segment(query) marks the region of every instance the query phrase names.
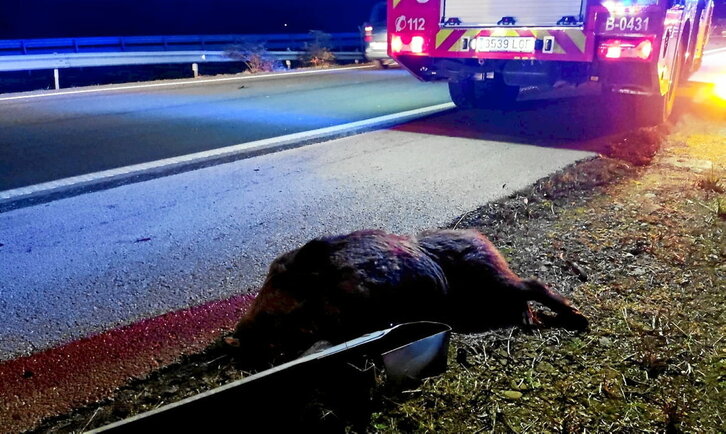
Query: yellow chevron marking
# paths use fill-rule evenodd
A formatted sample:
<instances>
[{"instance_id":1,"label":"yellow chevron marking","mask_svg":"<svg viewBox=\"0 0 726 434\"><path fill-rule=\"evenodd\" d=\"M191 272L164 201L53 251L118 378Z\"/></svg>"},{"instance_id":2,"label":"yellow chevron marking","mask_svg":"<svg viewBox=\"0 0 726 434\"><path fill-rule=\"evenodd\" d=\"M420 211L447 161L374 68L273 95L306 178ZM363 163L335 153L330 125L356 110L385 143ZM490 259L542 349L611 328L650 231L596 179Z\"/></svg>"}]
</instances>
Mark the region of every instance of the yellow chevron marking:
<instances>
[{"instance_id":1,"label":"yellow chevron marking","mask_svg":"<svg viewBox=\"0 0 726 434\"><path fill-rule=\"evenodd\" d=\"M463 36L463 33L454 43L449 49L449 52L460 52L464 51L462 48L462 42L461 40Z\"/></svg>"},{"instance_id":2,"label":"yellow chevron marking","mask_svg":"<svg viewBox=\"0 0 726 434\"><path fill-rule=\"evenodd\" d=\"M555 54L564 54L566 53L564 49L558 44L556 39L555 38L553 52ZM545 31L546 35L544 36L555 36L555 33L549 31Z\"/></svg>"},{"instance_id":3,"label":"yellow chevron marking","mask_svg":"<svg viewBox=\"0 0 726 434\"><path fill-rule=\"evenodd\" d=\"M498 28L500 29L497 29L492 32L491 36L498 37L514 37L519 36L519 35L516 30L512 29L504 29Z\"/></svg>"},{"instance_id":4,"label":"yellow chevron marking","mask_svg":"<svg viewBox=\"0 0 726 434\"><path fill-rule=\"evenodd\" d=\"M578 30L571 30L566 33L578 48L581 53L585 52L585 47L586 39L583 31Z\"/></svg>"},{"instance_id":5,"label":"yellow chevron marking","mask_svg":"<svg viewBox=\"0 0 726 434\"><path fill-rule=\"evenodd\" d=\"M436 48L438 49L442 44L451 34L454 30L452 29L440 29L436 36Z\"/></svg>"},{"instance_id":6,"label":"yellow chevron marking","mask_svg":"<svg viewBox=\"0 0 726 434\"><path fill-rule=\"evenodd\" d=\"M582 54L585 51L586 39L584 32L580 30L571 29L566 31L565 35L571 39ZM474 40L482 31L482 29L470 29L463 33L449 49L450 52L462 52L461 38L467 37ZM516 30L510 29L497 28L492 30L488 36L495 37L515 37L520 36ZM436 48L439 48L455 29L441 29L436 36ZM529 29L534 37L540 40L547 36L554 36L558 32L541 29ZM566 54L566 52L560 44L555 40L553 54Z\"/></svg>"},{"instance_id":7,"label":"yellow chevron marking","mask_svg":"<svg viewBox=\"0 0 726 434\"><path fill-rule=\"evenodd\" d=\"M397 7L397 5L402 1L400 0L393 0L393 8Z\"/></svg>"},{"instance_id":8,"label":"yellow chevron marking","mask_svg":"<svg viewBox=\"0 0 726 434\"><path fill-rule=\"evenodd\" d=\"M481 31L480 29L473 29L465 32L464 37L474 38L478 36Z\"/></svg>"},{"instance_id":9,"label":"yellow chevron marking","mask_svg":"<svg viewBox=\"0 0 726 434\"><path fill-rule=\"evenodd\" d=\"M472 29L466 31L452 46L449 51L452 52L460 52L469 51L468 49L464 50L462 46L462 39L467 37L471 40L476 38L476 36L480 33L480 29Z\"/></svg>"},{"instance_id":10,"label":"yellow chevron marking","mask_svg":"<svg viewBox=\"0 0 726 434\"><path fill-rule=\"evenodd\" d=\"M466 31L458 37L455 43L449 48L449 52L468 52L470 49L464 50L462 45L463 43L462 39L466 37L470 39L470 41L475 39L480 33L482 29L471 29ZM437 48L441 45L446 38L453 30L449 30L446 36L443 36L443 38L439 43L439 36L445 29L437 33Z\"/></svg>"}]
</instances>

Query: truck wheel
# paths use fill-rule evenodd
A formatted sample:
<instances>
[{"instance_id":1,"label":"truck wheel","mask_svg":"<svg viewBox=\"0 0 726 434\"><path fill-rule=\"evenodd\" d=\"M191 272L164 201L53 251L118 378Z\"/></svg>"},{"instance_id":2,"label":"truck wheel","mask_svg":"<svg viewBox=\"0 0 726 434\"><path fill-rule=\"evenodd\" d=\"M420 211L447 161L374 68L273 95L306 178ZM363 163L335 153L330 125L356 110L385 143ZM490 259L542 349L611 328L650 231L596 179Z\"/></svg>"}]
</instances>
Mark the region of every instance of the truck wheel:
<instances>
[{"instance_id":1,"label":"truck wheel","mask_svg":"<svg viewBox=\"0 0 726 434\"><path fill-rule=\"evenodd\" d=\"M668 119L672 111L674 104L683 66L685 59L685 52L683 48L687 42L682 39L676 57L675 64L672 71L670 86L668 92L664 95L656 95L639 98L636 108L636 114L639 124L646 127L659 125Z\"/></svg>"},{"instance_id":2,"label":"truck wheel","mask_svg":"<svg viewBox=\"0 0 726 434\"><path fill-rule=\"evenodd\" d=\"M448 82L450 96L452 100L457 107L466 109L475 107L475 102L474 81L470 79L455 81L452 80Z\"/></svg>"},{"instance_id":3,"label":"truck wheel","mask_svg":"<svg viewBox=\"0 0 726 434\"><path fill-rule=\"evenodd\" d=\"M477 108L494 109L507 109L513 107L519 92L519 87L507 85L500 79L488 80L475 82L475 105Z\"/></svg>"}]
</instances>

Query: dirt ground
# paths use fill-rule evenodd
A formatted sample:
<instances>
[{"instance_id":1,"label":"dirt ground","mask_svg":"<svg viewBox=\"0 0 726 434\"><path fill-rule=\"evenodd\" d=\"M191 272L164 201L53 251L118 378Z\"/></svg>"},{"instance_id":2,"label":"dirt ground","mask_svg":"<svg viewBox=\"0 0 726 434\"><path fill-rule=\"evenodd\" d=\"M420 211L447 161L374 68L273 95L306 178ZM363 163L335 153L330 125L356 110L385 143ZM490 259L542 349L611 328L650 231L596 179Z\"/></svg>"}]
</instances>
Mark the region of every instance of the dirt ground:
<instances>
[{"instance_id":1,"label":"dirt ground","mask_svg":"<svg viewBox=\"0 0 726 434\"><path fill-rule=\"evenodd\" d=\"M453 221L449 227L479 229L490 237L520 276L536 276L570 297L590 320L591 330L582 334L555 328L508 328L473 335L455 334L452 339L447 372L406 390L392 390L380 382L369 391L371 406L363 425L341 427L348 431L387 432L690 432L705 433L726 432L725 392L726 380L726 237L726 112L694 107L671 128L640 130L611 141L608 154L580 163L504 200L488 204ZM245 376L218 347L189 358L120 389L113 398L44 423L37 432L74 432L90 429L172 402Z\"/></svg>"}]
</instances>

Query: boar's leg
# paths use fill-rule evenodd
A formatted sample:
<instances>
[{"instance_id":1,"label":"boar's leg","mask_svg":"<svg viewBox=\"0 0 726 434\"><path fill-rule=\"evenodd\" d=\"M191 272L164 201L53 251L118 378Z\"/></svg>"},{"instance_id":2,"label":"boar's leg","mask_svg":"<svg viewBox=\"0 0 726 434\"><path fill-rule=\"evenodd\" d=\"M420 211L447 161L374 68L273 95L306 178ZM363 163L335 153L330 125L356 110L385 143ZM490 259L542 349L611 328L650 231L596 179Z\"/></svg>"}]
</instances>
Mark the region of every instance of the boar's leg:
<instances>
[{"instance_id":1,"label":"boar's leg","mask_svg":"<svg viewBox=\"0 0 726 434\"><path fill-rule=\"evenodd\" d=\"M528 300L529 299L538 302L547 307L558 314L558 322L561 322L563 326L574 329L583 330L588 328L588 321L571 303L568 299L552 290L538 280L533 279L523 281Z\"/></svg>"}]
</instances>

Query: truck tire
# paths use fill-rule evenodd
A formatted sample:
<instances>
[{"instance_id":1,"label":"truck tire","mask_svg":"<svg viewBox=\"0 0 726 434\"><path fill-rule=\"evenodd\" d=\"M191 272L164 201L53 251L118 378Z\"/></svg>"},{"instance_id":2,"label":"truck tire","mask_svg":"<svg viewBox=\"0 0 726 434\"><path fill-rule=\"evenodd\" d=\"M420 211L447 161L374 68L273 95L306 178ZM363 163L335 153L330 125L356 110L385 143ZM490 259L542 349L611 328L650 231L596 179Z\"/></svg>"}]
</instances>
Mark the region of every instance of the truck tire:
<instances>
[{"instance_id":1,"label":"truck tire","mask_svg":"<svg viewBox=\"0 0 726 434\"><path fill-rule=\"evenodd\" d=\"M647 127L659 125L667 120L671 113L673 108L685 58L685 49L687 46L687 35L684 34L681 39L676 56L676 61L672 71L670 86L668 92L664 95L657 95L638 97L636 108L636 116L639 125Z\"/></svg>"},{"instance_id":2,"label":"truck tire","mask_svg":"<svg viewBox=\"0 0 726 434\"><path fill-rule=\"evenodd\" d=\"M506 85L501 78L475 82L474 95L475 93L475 105L477 108L490 109L507 109L511 108L515 105L517 97L519 93L519 87Z\"/></svg>"},{"instance_id":3,"label":"truck tire","mask_svg":"<svg viewBox=\"0 0 726 434\"><path fill-rule=\"evenodd\" d=\"M515 104L519 91L519 87L506 85L502 80L498 79L482 80L464 79L466 80L449 81L449 90L451 98L458 108L505 109L510 108Z\"/></svg>"},{"instance_id":4,"label":"truck tire","mask_svg":"<svg viewBox=\"0 0 726 434\"><path fill-rule=\"evenodd\" d=\"M458 80L457 81L451 80L448 83L450 96L455 105L460 108L466 109L475 107L475 102L474 81L470 79Z\"/></svg>"}]
</instances>

